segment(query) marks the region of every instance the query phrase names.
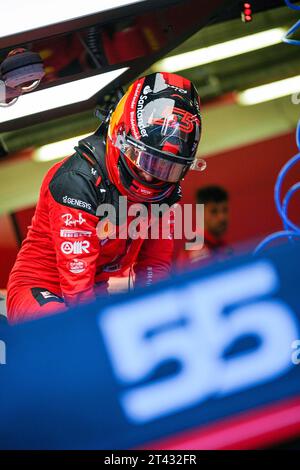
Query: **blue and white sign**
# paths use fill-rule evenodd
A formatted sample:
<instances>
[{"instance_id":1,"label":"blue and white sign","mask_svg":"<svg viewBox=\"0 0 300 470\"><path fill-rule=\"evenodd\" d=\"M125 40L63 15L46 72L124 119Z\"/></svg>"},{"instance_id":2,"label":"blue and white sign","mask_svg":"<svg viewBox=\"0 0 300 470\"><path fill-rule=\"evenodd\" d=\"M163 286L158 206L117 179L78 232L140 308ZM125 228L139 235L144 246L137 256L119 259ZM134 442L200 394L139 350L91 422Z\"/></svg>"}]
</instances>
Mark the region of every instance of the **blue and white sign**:
<instances>
[{"instance_id":1,"label":"blue and white sign","mask_svg":"<svg viewBox=\"0 0 300 470\"><path fill-rule=\"evenodd\" d=\"M288 304L272 297L279 287L279 278L270 261L257 261L204 280L196 280L179 289L174 287L146 298L136 299L121 306L116 305L106 310L100 318L100 325L111 359L114 372L119 383L128 386L119 394L123 410L130 420L136 423L145 423L199 404L216 394L220 397L228 396L242 390L268 382L285 373L293 366L291 359L291 344L298 334L298 324ZM251 337L256 345L228 357L225 352L237 342ZM169 361L176 361L177 369L158 380L154 378L155 371Z\"/></svg>"},{"instance_id":2,"label":"blue and white sign","mask_svg":"<svg viewBox=\"0 0 300 470\"><path fill-rule=\"evenodd\" d=\"M238 414L297 397L300 393L300 366L299 362L300 316L298 281L300 277L300 252L297 246L271 250L262 257L241 257L193 272L142 291L101 301L67 313L12 327L0 325L1 362L0 367L0 447L4 449L120 449L137 447L184 431L207 426Z\"/></svg>"}]
</instances>

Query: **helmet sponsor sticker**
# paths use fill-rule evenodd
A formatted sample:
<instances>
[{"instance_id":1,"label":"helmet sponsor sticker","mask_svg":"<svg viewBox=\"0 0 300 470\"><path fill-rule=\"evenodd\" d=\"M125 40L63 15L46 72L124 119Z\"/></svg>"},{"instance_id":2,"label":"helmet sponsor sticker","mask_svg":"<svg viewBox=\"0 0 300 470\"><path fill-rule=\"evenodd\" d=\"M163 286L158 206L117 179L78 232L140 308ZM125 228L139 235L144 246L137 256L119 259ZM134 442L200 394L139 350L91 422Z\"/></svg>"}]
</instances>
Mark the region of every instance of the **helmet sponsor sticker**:
<instances>
[{"instance_id":1,"label":"helmet sponsor sticker","mask_svg":"<svg viewBox=\"0 0 300 470\"><path fill-rule=\"evenodd\" d=\"M195 125L200 126L200 120L198 116L187 111L186 110L174 107L173 112L172 119L168 119L168 127L176 127L184 133L190 134L194 129ZM153 123L158 124L162 126L164 125L164 118L160 118L158 119L153 119Z\"/></svg>"},{"instance_id":2,"label":"helmet sponsor sticker","mask_svg":"<svg viewBox=\"0 0 300 470\"><path fill-rule=\"evenodd\" d=\"M173 85L168 84L169 87L172 88L176 91L183 94L187 94L187 90L184 89Z\"/></svg>"},{"instance_id":3,"label":"helmet sponsor sticker","mask_svg":"<svg viewBox=\"0 0 300 470\"><path fill-rule=\"evenodd\" d=\"M149 85L146 85L143 90L143 92L146 96L148 93L154 92L153 91Z\"/></svg>"},{"instance_id":4,"label":"helmet sponsor sticker","mask_svg":"<svg viewBox=\"0 0 300 470\"><path fill-rule=\"evenodd\" d=\"M136 112L138 127L143 137L148 136L148 135L145 129L146 126L144 122L143 112L144 108L145 101L148 99L147 95L141 95L138 101L137 106L137 110Z\"/></svg>"},{"instance_id":5,"label":"helmet sponsor sticker","mask_svg":"<svg viewBox=\"0 0 300 470\"><path fill-rule=\"evenodd\" d=\"M130 120L131 130L135 138L139 138L140 134L144 137L148 135L145 129L146 126L144 122L143 115L144 104L147 99L147 94L142 94L139 96L142 84L138 83L133 97L131 102L130 109ZM147 93L153 90L147 85L145 88Z\"/></svg>"}]
</instances>

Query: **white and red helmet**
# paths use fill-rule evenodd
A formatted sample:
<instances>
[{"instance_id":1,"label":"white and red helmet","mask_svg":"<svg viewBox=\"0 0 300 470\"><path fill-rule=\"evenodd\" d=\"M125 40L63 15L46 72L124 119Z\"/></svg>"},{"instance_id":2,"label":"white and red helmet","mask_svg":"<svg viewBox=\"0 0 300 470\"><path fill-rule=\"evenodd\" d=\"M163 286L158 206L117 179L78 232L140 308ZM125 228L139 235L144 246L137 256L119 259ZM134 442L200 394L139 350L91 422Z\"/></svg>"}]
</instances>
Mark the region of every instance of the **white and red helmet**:
<instances>
[{"instance_id":1,"label":"white and red helmet","mask_svg":"<svg viewBox=\"0 0 300 470\"><path fill-rule=\"evenodd\" d=\"M201 125L200 102L199 96L194 86L189 80L177 75L163 72L152 74L137 80L133 83L118 104L111 117L108 130L106 162L110 178L122 194L128 196L130 200L149 202L160 201L169 196L194 162L201 135ZM155 180L150 183L145 181L138 175L137 168L151 175Z\"/></svg>"}]
</instances>

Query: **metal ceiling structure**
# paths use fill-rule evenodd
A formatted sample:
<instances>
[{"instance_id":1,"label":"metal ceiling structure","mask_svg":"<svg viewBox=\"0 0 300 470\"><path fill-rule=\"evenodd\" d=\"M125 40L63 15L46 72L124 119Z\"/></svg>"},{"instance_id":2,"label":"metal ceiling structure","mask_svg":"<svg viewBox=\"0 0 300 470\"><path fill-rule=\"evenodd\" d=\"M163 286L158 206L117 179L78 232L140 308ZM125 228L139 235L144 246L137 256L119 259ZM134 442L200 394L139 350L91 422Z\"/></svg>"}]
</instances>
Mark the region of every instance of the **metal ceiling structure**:
<instances>
[{"instance_id":1,"label":"metal ceiling structure","mask_svg":"<svg viewBox=\"0 0 300 470\"><path fill-rule=\"evenodd\" d=\"M253 22L245 24L240 19L240 1L210 2L197 0L200 6L209 4L212 8L204 14L196 22L183 33L177 36L165 25L167 35L173 35L168 45L146 58L142 57L110 66L110 69L126 65L130 66L130 72L122 77L121 82L112 82L97 96L86 102L34 116L27 119L10 122L6 129L0 129L0 140L7 149L8 153L2 148L2 159L0 151L0 214L35 204L41 181L52 162L38 163L31 160L30 153L22 150L38 148L43 145L91 132L97 127L98 121L94 115L95 104L110 96L116 86L127 84L141 74L151 72L153 66L159 59L209 46L270 29L280 27L289 28L297 19L296 14L284 6L284 1L252 1L254 14ZM300 74L300 62L298 58L298 48L282 44L278 44L266 48L178 72L195 82L202 98L204 121L204 130L199 152L205 157L215 153L294 130L299 114L299 107L291 105L290 96L256 106L242 107L234 101L234 93L248 88ZM69 68L65 76L57 78L58 82L74 79L74 69ZM147 3L157 7L158 3L144 1L139 7L141 13ZM171 6L187 3L178 1L159 4ZM95 68L87 73L95 74ZM54 85L45 83L44 87Z\"/></svg>"},{"instance_id":2,"label":"metal ceiling structure","mask_svg":"<svg viewBox=\"0 0 300 470\"><path fill-rule=\"evenodd\" d=\"M237 91L300 74L300 67L299 52L297 48L291 47L284 43L280 43L275 45L227 59L183 71L184 75L193 80L199 89L203 102L233 91ZM218 43L222 43L226 41L278 27L288 28L295 22L296 14L284 6L283 7L265 11L257 14L251 23L244 24L240 19L235 19L228 22L221 23L202 29L171 53L177 54Z\"/></svg>"},{"instance_id":3,"label":"metal ceiling structure","mask_svg":"<svg viewBox=\"0 0 300 470\"><path fill-rule=\"evenodd\" d=\"M12 120L5 121L5 109L0 109L0 132L20 129L36 123L76 113L93 107L98 103L102 103L105 95L130 82L154 63L208 23L217 11L222 11L222 7L232 5L234 0L213 0L209 2L196 0L177 1L163 0L159 2L147 0L101 14L91 15L80 20L66 21L62 25L45 27L39 30L22 33L0 40L0 56L3 60L10 50L21 46L35 52L39 52L42 57L46 55L45 51L51 49L56 55L50 64L44 59L46 68L53 67L55 72L48 73L35 93L50 87L57 86L124 68L128 69L87 100ZM59 64L62 60L66 63L63 68ZM123 47L127 42L127 50ZM72 61L67 60L72 57Z\"/></svg>"},{"instance_id":4,"label":"metal ceiling structure","mask_svg":"<svg viewBox=\"0 0 300 470\"><path fill-rule=\"evenodd\" d=\"M162 2L148 1L138 2L125 9L119 8L113 11L82 18L80 31L94 24L109 25L116 24L125 29L128 25L128 18L147 17L160 18L159 26L164 35L159 46L153 49L152 54L116 63L101 65L79 73L71 69L67 73L53 81L47 82L40 87L45 88L128 65L129 70L87 101L19 119L0 123L1 140L10 153L32 146L37 146L83 133L92 130L96 124L93 114L93 108L118 86L124 86L146 70L151 71L151 66L162 57L193 50L278 26L288 27L294 20L294 13L286 8L273 8L284 4L281 0L253 1L254 21L246 24L241 21L240 14L241 2L215 0L210 2L195 0L187 2L166 0ZM296 48L287 47L284 43L264 49L191 69L183 70L180 73L194 81L200 92L203 103L237 90L242 90L250 86L298 74L300 66ZM25 39L39 42L41 37L48 40L61 34L78 29L78 20L74 20L61 25L45 28L28 33L0 39L0 57L4 57L9 49L18 45ZM178 13L184 15L178 27ZM172 10L177 14L172 16Z\"/></svg>"}]
</instances>

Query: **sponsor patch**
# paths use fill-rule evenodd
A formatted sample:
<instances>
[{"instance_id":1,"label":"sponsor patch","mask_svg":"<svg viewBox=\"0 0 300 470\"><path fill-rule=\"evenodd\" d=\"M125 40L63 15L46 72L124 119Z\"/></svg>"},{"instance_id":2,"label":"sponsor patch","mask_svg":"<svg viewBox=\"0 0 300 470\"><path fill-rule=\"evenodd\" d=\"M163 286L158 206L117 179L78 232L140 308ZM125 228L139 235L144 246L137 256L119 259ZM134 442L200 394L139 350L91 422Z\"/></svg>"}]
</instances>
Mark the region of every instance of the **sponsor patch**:
<instances>
[{"instance_id":1,"label":"sponsor patch","mask_svg":"<svg viewBox=\"0 0 300 470\"><path fill-rule=\"evenodd\" d=\"M61 246L61 250L64 254L68 255L69 254L76 254L89 253L90 242L85 240L83 241L79 241L71 242L67 241L62 243Z\"/></svg>"},{"instance_id":2,"label":"sponsor patch","mask_svg":"<svg viewBox=\"0 0 300 470\"><path fill-rule=\"evenodd\" d=\"M92 209L91 204L84 201L66 196L65 195L62 199L64 204L67 204L75 207L79 207L84 208L90 210Z\"/></svg>"},{"instance_id":3,"label":"sponsor patch","mask_svg":"<svg viewBox=\"0 0 300 470\"><path fill-rule=\"evenodd\" d=\"M147 126L144 122L143 113L145 101L148 99L147 93L152 91L150 87L146 86L143 91L146 90L146 93L139 95L141 88L141 83L138 83L133 97L131 102L130 109L131 109L130 114L130 121L132 133L135 138L139 138L140 134L144 137L148 135L145 128Z\"/></svg>"},{"instance_id":4,"label":"sponsor patch","mask_svg":"<svg viewBox=\"0 0 300 470\"><path fill-rule=\"evenodd\" d=\"M68 263L67 262L67 266L70 272L74 274L78 274L83 272L86 270L87 264L86 262L75 258L76 259L74 259Z\"/></svg>"},{"instance_id":5,"label":"sponsor patch","mask_svg":"<svg viewBox=\"0 0 300 470\"><path fill-rule=\"evenodd\" d=\"M143 114L145 102L147 99L148 98L147 95L140 95L140 97L137 103L137 110L136 112L138 127L143 137L148 136L148 135L145 128L146 126L146 124L144 122L144 118Z\"/></svg>"},{"instance_id":6,"label":"sponsor patch","mask_svg":"<svg viewBox=\"0 0 300 470\"><path fill-rule=\"evenodd\" d=\"M177 87L173 85L168 84L168 86L174 89L174 90L183 94L187 94L187 90Z\"/></svg>"},{"instance_id":7,"label":"sponsor patch","mask_svg":"<svg viewBox=\"0 0 300 470\"><path fill-rule=\"evenodd\" d=\"M81 213L78 214L78 219L74 219L72 214L68 213L63 215L62 216L63 221L64 219L65 226L71 226L76 227L77 225L81 225L86 222L86 218L85 220Z\"/></svg>"},{"instance_id":8,"label":"sponsor patch","mask_svg":"<svg viewBox=\"0 0 300 470\"><path fill-rule=\"evenodd\" d=\"M90 231L79 230L65 229L61 229L60 232L60 237L65 238L75 238L86 237L90 237L92 236L92 232Z\"/></svg>"},{"instance_id":9,"label":"sponsor patch","mask_svg":"<svg viewBox=\"0 0 300 470\"><path fill-rule=\"evenodd\" d=\"M40 306L42 306L50 302L53 302L64 303L64 300L60 297L50 291L43 288L37 287L33 287L35 288L31 288L31 291L33 296Z\"/></svg>"}]
</instances>

